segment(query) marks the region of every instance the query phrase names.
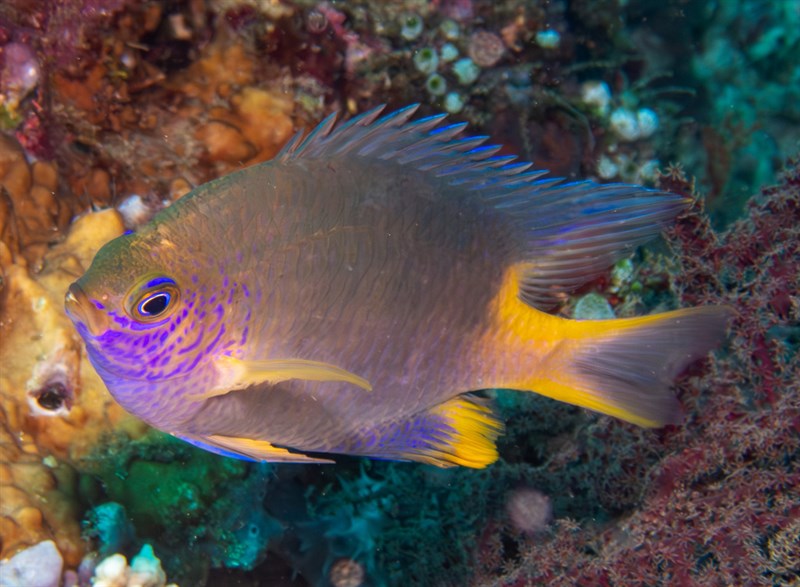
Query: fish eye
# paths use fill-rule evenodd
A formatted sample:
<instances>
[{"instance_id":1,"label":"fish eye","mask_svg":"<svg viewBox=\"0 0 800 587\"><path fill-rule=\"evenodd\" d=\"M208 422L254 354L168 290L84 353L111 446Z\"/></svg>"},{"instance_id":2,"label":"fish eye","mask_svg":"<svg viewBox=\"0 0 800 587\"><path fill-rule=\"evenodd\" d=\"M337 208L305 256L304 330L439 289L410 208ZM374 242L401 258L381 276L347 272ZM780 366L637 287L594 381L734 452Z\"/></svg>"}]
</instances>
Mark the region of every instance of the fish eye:
<instances>
[{"instance_id":1,"label":"fish eye","mask_svg":"<svg viewBox=\"0 0 800 587\"><path fill-rule=\"evenodd\" d=\"M140 302L138 309L139 313L143 316L152 317L156 317L162 314L169 306L171 295L168 291L160 291L149 295Z\"/></svg>"},{"instance_id":2,"label":"fish eye","mask_svg":"<svg viewBox=\"0 0 800 587\"><path fill-rule=\"evenodd\" d=\"M128 301L126 305L126 310L131 317L140 322L149 323L168 316L176 308L179 297L179 289L177 285L172 279L165 277L155 277L151 276L139 282L132 290L128 297Z\"/></svg>"}]
</instances>

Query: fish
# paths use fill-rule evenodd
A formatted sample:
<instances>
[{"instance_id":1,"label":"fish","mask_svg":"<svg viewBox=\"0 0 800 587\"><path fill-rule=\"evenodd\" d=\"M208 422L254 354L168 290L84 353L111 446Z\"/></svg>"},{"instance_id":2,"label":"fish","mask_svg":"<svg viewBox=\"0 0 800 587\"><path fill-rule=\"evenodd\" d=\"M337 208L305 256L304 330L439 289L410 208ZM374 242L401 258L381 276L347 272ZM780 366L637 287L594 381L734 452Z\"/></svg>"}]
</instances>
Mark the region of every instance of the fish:
<instances>
[{"instance_id":1,"label":"fish","mask_svg":"<svg viewBox=\"0 0 800 587\"><path fill-rule=\"evenodd\" d=\"M730 309L711 305L623 319L575 320L558 316L553 309L580 286L603 275L614 262L656 236L691 204L687 197L629 184L563 180L505 154L485 136L468 135L465 123L449 123L442 114L416 118L417 104L384 114L381 106L338 124L333 113L308 134L299 131L272 160L239 170L200 186L156 215L151 222L106 244L66 294L65 309L85 343L90 362L120 405L152 426L216 454L249 460L291 463L334 462L337 454L481 469L496 461L503 424L484 390L504 389L533 392L648 428L680 423L682 409L671 388L676 375L723 341Z\"/></svg>"}]
</instances>

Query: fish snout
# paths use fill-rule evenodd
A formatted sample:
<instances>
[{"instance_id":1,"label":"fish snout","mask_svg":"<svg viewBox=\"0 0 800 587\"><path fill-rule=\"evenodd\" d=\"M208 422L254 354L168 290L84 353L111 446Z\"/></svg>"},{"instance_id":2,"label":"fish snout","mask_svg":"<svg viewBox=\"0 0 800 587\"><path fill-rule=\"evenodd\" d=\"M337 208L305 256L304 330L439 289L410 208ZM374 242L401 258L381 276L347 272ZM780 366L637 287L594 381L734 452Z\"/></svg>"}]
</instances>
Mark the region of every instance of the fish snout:
<instances>
[{"instance_id":1,"label":"fish snout","mask_svg":"<svg viewBox=\"0 0 800 587\"><path fill-rule=\"evenodd\" d=\"M65 297L65 310L68 316L77 324L83 325L91 335L96 336L102 334L107 330L108 324L107 315L98 308L97 309L77 282L70 284Z\"/></svg>"}]
</instances>

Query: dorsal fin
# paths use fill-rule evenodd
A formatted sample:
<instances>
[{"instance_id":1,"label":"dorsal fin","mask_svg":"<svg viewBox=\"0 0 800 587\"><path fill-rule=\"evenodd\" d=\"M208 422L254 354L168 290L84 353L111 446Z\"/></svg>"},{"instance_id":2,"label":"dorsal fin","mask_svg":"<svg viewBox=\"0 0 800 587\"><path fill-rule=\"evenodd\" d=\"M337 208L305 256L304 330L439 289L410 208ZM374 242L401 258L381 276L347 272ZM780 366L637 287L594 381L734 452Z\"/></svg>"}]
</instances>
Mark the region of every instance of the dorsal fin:
<instances>
[{"instance_id":1,"label":"dorsal fin","mask_svg":"<svg viewBox=\"0 0 800 587\"><path fill-rule=\"evenodd\" d=\"M485 145L487 136L460 136L466 127L464 123L441 125L447 115L435 115L410 121L420 105L416 104L379 117L385 106L376 107L336 127L333 113L304 138L302 131L294 136L275 159L283 163L296 159L313 159L348 156L394 162L428 174L467 197L478 198L487 206L504 215L516 246L514 262L525 262L528 269L520 281L520 296L527 303L545 310L558 302L569 292L603 273L613 263L656 235L691 202L684 197L629 184L600 184L590 181L567 182L562 178L543 178L547 170L530 170L532 163L515 162L515 156L498 156L499 145Z\"/></svg>"}]
</instances>

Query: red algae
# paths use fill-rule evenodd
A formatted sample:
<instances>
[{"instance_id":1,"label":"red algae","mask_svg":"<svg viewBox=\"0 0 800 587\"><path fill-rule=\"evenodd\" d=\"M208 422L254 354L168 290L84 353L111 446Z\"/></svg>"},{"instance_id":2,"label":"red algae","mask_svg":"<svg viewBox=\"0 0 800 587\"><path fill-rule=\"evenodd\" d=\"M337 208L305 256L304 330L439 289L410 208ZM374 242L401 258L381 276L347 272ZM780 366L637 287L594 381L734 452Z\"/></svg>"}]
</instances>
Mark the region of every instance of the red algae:
<instances>
[{"instance_id":1,"label":"red algae","mask_svg":"<svg viewBox=\"0 0 800 587\"><path fill-rule=\"evenodd\" d=\"M520 563L501 579L487 579L476 584L515 586L538 584L570 585L671 584L791 584L798 574L797 534L800 511L800 474L795 466L800 452L800 364L797 360L800 313L797 285L800 281L800 163L793 163L780 183L750 200L748 215L720 234L713 231L698 199L667 236L680 261L672 270L672 286L683 304L725 303L735 308L728 347L688 372L678 386L687 413L684 424L652 434L622 435L611 441L620 424L608 420L597 423L592 434L606 444L595 445L606 468L633 472L627 484L619 473L605 496L598 494L605 507L625 514L602 524L559 518L547 538L519 539ZM678 169L660 178L664 187L691 195L693 189ZM640 476L645 482L633 497L625 493ZM480 559L497 565L496 545Z\"/></svg>"}]
</instances>

